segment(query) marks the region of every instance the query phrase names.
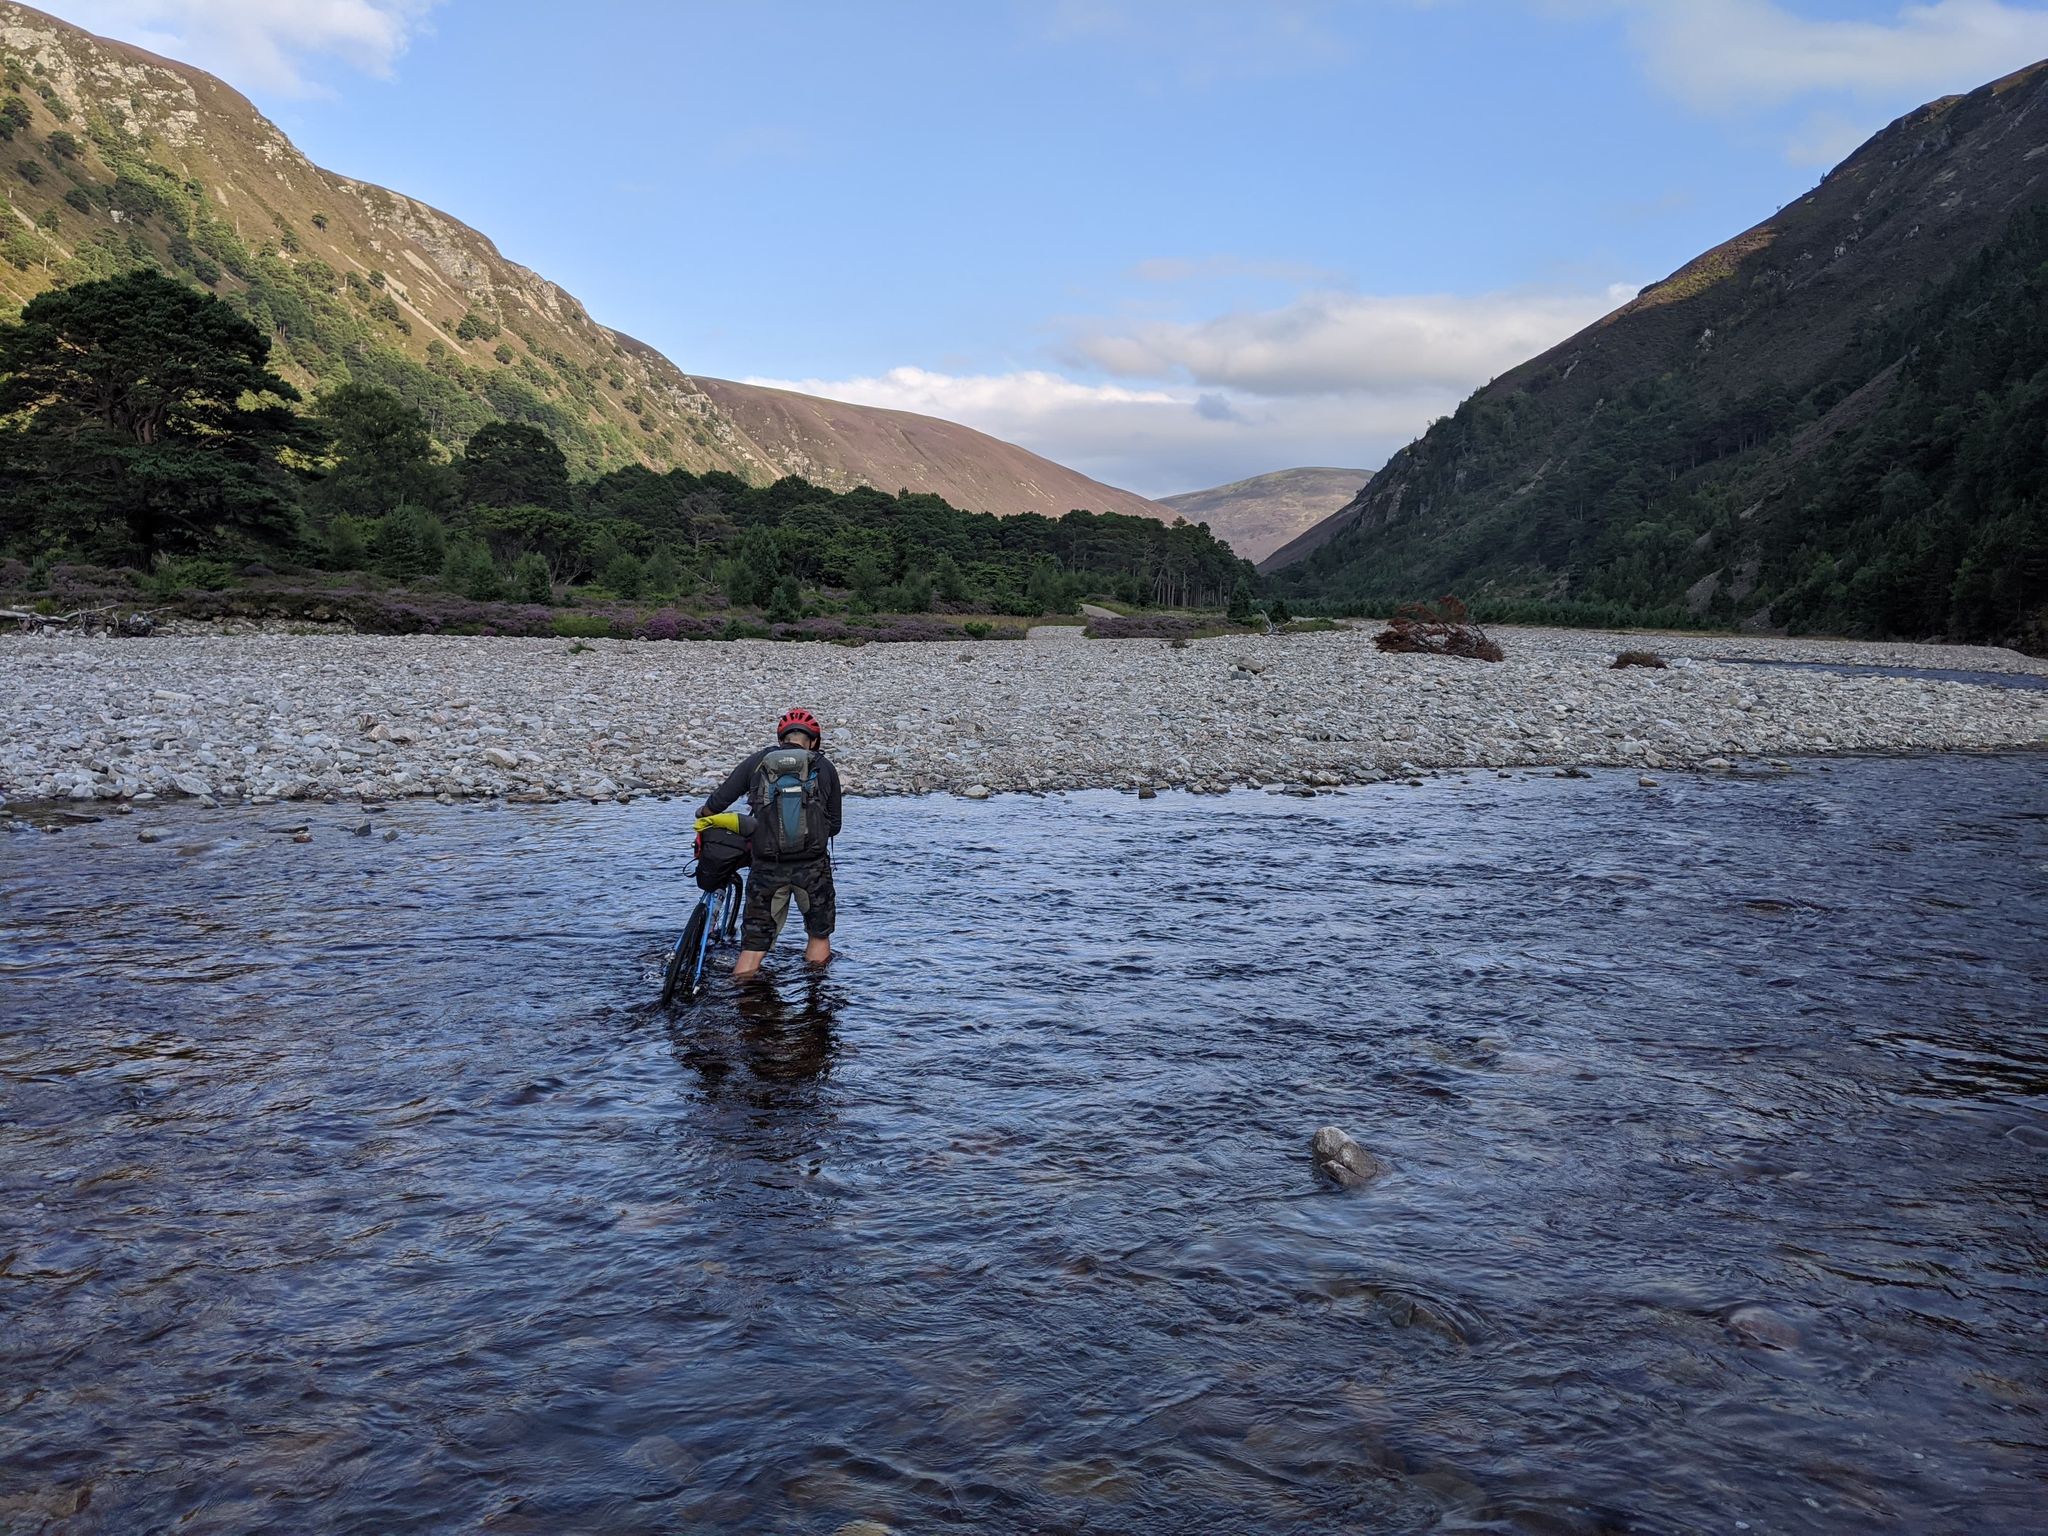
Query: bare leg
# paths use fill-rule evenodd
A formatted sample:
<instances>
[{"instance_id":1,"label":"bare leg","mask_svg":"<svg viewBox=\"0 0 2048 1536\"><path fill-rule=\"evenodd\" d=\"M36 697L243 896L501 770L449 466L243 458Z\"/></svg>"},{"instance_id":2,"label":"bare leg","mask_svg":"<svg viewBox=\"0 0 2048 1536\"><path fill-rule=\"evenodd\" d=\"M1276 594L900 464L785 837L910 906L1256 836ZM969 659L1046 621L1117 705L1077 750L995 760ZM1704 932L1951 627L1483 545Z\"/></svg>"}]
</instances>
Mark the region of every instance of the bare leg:
<instances>
[{"instance_id":1,"label":"bare leg","mask_svg":"<svg viewBox=\"0 0 2048 1536\"><path fill-rule=\"evenodd\" d=\"M830 961L833 952L829 938L821 936L809 939L806 945L804 957L807 962L820 967Z\"/></svg>"},{"instance_id":2,"label":"bare leg","mask_svg":"<svg viewBox=\"0 0 2048 1536\"><path fill-rule=\"evenodd\" d=\"M758 974L766 954L766 950L742 950L732 974L737 978L742 979L750 978Z\"/></svg>"}]
</instances>

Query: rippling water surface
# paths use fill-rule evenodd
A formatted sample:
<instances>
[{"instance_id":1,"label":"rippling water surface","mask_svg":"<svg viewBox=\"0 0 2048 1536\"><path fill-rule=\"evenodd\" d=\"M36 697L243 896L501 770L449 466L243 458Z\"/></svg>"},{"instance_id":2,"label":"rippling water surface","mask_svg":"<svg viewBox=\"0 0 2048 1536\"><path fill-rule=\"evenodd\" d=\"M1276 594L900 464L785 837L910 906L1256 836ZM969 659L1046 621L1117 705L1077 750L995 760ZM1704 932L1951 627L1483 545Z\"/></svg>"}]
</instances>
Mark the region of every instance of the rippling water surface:
<instances>
[{"instance_id":1,"label":"rippling water surface","mask_svg":"<svg viewBox=\"0 0 2048 1536\"><path fill-rule=\"evenodd\" d=\"M667 1014L651 1004L663 942L683 915L682 805L389 808L357 839L343 811L284 808L156 811L0 845L0 1530L830 1532L859 1519L913 1531L1969 1531L2042 1527L2048 1055L2048 759L2033 757L1804 764L1776 779L1471 778L1318 797L851 802L839 860L843 954L821 981L781 954L772 986ZM1392 1164L1381 1184L1348 1195L1317 1187L1306 1141L1334 1121Z\"/></svg>"}]
</instances>

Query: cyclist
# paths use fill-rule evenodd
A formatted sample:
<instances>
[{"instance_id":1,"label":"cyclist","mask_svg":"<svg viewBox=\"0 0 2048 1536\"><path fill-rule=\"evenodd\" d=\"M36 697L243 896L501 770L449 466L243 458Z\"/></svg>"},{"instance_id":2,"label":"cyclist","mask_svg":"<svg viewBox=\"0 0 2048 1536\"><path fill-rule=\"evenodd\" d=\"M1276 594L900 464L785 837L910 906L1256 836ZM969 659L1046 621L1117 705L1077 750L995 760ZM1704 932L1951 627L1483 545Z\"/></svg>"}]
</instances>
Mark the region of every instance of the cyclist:
<instances>
[{"instance_id":1,"label":"cyclist","mask_svg":"<svg viewBox=\"0 0 2048 1536\"><path fill-rule=\"evenodd\" d=\"M750 755L739 764L698 811L700 820L715 816L744 797L753 816L752 867L743 922L742 949L733 974L743 980L756 974L782 927L792 899L803 917L807 936L805 960L819 966L830 960L836 908L829 844L841 828L842 792L836 768L822 753L822 729L812 712L795 706L783 714L776 726L777 744Z\"/></svg>"}]
</instances>

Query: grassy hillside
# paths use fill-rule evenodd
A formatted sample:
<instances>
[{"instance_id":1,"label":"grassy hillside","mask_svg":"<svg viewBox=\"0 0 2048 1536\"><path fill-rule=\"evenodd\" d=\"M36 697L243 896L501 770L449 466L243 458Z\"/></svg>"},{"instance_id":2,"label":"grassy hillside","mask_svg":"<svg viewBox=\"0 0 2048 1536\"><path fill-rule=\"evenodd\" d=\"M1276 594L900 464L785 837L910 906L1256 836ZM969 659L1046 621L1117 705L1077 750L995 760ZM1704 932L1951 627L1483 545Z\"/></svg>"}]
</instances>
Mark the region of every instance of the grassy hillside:
<instances>
[{"instance_id":1,"label":"grassy hillside","mask_svg":"<svg viewBox=\"0 0 2048 1536\"><path fill-rule=\"evenodd\" d=\"M699 383L653 349L600 325L563 289L503 257L486 237L424 203L315 167L243 97L207 73L87 33L8 0L0 0L0 317L13 318L26 300L49 288L141 267L159 268L213 291L273 337L273 364L304 392L355 381L389 388L426 414L438 443L453 452L483 423L500 418L543 427L584 475L638 463L658 470L727 471L758 485L795 473L839 491L865 484L930 492L979 511L1060 514L1077 507L1167 517L1158 506L954 423L811 400L805 433L787 431L788 396L743 385Z\"/></svg>"},{"instance_id":2,"label":"grassy hillside","mask_svg":"<svg viewBox=\"0 0 2048 1536\"><path fill-rule=\"evenodd\" d=\"M1453 589L1493 605L1519 603L1530 615L1683 618L1864 633L2048 639L2048 313L2043 310L2048 192L2048 64L1910 113L1865 145L1804 199L1650 288L1623 309L1481 391L1394 460L1327 526L1321 545L1274 576L1288 596L1358 607Z\"/></svg>"}]
</instances>

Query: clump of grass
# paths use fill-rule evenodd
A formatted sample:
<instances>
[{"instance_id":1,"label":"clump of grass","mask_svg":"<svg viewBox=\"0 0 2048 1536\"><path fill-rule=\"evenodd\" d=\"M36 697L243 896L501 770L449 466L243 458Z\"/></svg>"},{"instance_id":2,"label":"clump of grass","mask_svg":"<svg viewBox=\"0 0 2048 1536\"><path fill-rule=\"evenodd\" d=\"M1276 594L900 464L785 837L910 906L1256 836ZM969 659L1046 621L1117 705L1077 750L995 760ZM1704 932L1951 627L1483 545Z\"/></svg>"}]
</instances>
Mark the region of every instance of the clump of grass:
<instances>
[{"instance_id":1,"label":"clump of grass","mask_svg":"<svg viewBox=\"0 0 2048 1536\"><path fill-rule=\"evenodd\" d=\"M1627 650L1619 653L1609 669L1636 667L1658 669L1666 669L1668 664L1662 657L1653 652L1641 650Z\"/></svg>"}]
</instances>

